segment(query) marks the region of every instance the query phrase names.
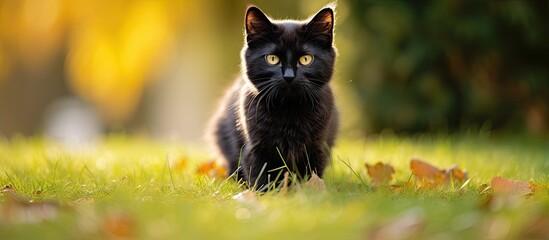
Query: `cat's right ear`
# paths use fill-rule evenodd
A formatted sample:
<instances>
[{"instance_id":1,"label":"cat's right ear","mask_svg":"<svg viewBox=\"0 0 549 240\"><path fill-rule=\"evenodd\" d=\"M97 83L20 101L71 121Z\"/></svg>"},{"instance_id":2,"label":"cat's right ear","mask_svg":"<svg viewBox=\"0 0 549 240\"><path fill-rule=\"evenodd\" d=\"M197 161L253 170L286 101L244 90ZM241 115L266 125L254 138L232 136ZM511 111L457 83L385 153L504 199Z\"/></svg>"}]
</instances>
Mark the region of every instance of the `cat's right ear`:
<instances>
[{"instance_id":1,"label":"cat's right ear","mask_svg":"<svg viewBox=\"0 0 549 240\"><path fill-rule=\"evenodd\" d=\"M268 17L258 8L254 6L251 6L247 8L245 20L246 32L246 36L248 41L252 38L273 30L273 26Z\"/></svg>"}]
</instances>

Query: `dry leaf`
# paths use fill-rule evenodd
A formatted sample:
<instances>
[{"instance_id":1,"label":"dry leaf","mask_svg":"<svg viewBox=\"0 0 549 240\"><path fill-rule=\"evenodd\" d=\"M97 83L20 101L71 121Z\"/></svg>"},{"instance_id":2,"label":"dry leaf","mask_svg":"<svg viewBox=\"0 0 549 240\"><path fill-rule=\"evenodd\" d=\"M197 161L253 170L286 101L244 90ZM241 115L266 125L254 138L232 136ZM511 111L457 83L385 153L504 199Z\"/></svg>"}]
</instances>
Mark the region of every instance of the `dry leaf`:
<instances>
[{"instance_id":1,"label":"dry leaf","mask_svg":"<svg viewBox=\"0 0 549 240\"><path fill-rule=\"evenodd\" d=\"M454 165L445 170L447 171L446 172L451 179L454 180L458 180L459 182L463 182L467 180L468 178L468 174L457 167L457 165Z\"/></svg>"},{"instance_id":2,"label":"dry leaf","mask_svg":"<svg viewBox=\"0 0 549 240\"><path fill-rule=\"evenodd\" d=\"M420 187L429 188L435 188L442 184L448 184L457 181L462 182L466 181L468 177L467 173L463 171L456 166L452 166L446 169L440 169L424 161L417 159L412 159L410 163L410 167L417 181L416 185Z\"/></svg>"},{"instance_id":3,"label":"dry leaf","mask_svg":"<svg viewBox=\"0 0 549 240\"><path fill-rule=\"evenodd\" d=\"M367 169L367 172L370 177L371 178L374 185L386 183L388 183L392 180L392 176L395 172L394 168L389 164L384 164L380 162L377 163L373 165L371 165L367 163L365 165Z\"/></svg>"},{"instance_id":4,"label":"dry leaf","mask_svg":"<svg viewBox=\"0 0 549 240\"><path fill-rule=\"evenodd\" d=\"M216 161L212 161L208 162L202 162L198 167L196 174L202 174L207 175L211 177L218 178L226 178L227 176L227 171L225 167L220 164Z\"/></svg>"},{"instance_id":5,"label":"dry leaf","mask_svg":"<svg viewBox=\"0 0 549 240\"><path fill-rule=\"evenodd\" d=\"M514 180L510 179L506 179L499 176L495 176L491 181L491 185L494 193L497 194L510 194L525 195L529 195L534 193L533 187L531 185L528 181Z\"/></svg>"},{"instance_id":6,"label":"dry leaf","mask_svg":"<svg viewBox=\"0 0 549 240\"><path fill-rule=\"evenodd\" d=\"M418 180L424 185L428 186L433 185L437 185L445 182L445 171L437 168L425 162L418 159L412 159L410 163L410 167L413 173L417 180Z\"/></svg>"},{"instance_id":7,"label":"dry leaf","mask_svg":"<svg viewBox=\"0 0 549 240\"><path fill-rule=\"evenodd\" d=\"M308 189L316 190L321 191L326 191L326 187L324 181L313 172L310 178L303 186Z\"/></svg>"}]
</instances>

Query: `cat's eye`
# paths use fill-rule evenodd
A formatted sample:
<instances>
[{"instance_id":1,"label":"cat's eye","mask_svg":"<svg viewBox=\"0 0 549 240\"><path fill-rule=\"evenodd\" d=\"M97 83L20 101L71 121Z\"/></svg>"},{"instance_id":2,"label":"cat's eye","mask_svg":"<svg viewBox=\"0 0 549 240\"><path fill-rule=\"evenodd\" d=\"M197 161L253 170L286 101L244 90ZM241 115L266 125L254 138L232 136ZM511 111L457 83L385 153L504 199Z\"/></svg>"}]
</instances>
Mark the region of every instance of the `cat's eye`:
<instances>
[{"instance_id":1,"label":"cat's eye","mask_svg":"<svg viewBox=\"0 0 549 240\"><path fill-rule=\"evenodd\" d=\"M302 65L309 65L313 60L313 56L311 55L304 55L299 58L299 63Z\"/></svg>"},{"instance_id":2,"label":"cat's eye","mask_svg":"<svg viewBox=\"0 0 549 240\"><path fill-rule=\"evenodd\" d=\"M279 61L280 61L278 56L277 55L269 54L270 55L266 55L266 59L267 63L272 64L270 65L275 65L279 63Z\"/></svg>"}]
</instances>

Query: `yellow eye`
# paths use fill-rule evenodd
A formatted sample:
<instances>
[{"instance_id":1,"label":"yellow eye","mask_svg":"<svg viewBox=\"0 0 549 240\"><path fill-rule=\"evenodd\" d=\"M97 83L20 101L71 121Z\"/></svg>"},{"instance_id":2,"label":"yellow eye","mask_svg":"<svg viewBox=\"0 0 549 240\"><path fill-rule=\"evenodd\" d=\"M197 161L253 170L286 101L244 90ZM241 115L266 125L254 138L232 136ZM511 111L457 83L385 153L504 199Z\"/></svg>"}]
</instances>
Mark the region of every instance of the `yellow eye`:
<instances>
[{"instance_id":1,"label":"yellow eye","mask_svg":"<svg viewBox=\"0 0 549 240\"><path fill-rule=\"evenodd\" d=\"M299 63L302 65L309 65L313 60L313 56L311 55L304 55L299 58Z\"/></svg>"},{"instance_id":2,"label":"yellow eye","mask_svg":"<svg viewBox=\"0 0 549 240\"><path fill-rule=\"evenodd\" d=\"M279 57L275 55L269 54L271 55L266 55L266 59L267 63L272 64L270 65L275 65L279 63Z\"/></svg>"}]
</instances>

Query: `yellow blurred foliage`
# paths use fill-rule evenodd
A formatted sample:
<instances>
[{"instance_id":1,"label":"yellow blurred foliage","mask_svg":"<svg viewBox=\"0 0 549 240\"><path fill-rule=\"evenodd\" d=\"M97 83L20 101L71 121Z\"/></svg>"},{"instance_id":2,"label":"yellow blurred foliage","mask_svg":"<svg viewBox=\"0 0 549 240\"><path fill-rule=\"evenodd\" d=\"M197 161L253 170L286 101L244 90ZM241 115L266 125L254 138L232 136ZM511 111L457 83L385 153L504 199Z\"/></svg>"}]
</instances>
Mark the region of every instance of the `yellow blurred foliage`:
<instances>
[{"instance_id":1,"label":"yellow blurred foliage","mask_svg":"<svg viewBox=\"0 0 549 240\"><path fill-rule=\"evenodd\" d=\"M174 23L169 17L168 8L164 2L158 1L132 1L122 5L114 3L110 5L100 2L92 2L92 8L97 10L106 9L99 15L95 15L94 11L86 12L87 16L77 20L82 21L74 24L78 26L70 40L68 56L66 60L68 74L74 91L84 98L94 103L109 121L122 122L132 115L140 99L145 86L162 64L167 55L174 46L174 38L172 28Z\"/></svg>"},{"instance_id":2,"label":"yellow blurred foliage","mask_svg":"<svg viewBox=\"0 0 549 240\"><path fill-rule=\"evenodd\" d=\"M44 0L39 2L30 0L23 0L21 1L5 1L1 3L0 12L0 24L4 44L19 56L18 60L27 67L34 69L41 67L59 48L62 39L63 23L63 6L61 0Z\"/></svg>"},{"instance_id":3,"label":"yellow blurred foliage","mask_svg":"<svg viewBox=\"0 0 549 240\"><path fill-rule=\"evenodd\" d=\"M7 59L7 57L2 47L2 45L0 45L0 88L2 85L6 80L6 79L7 71L8 73L10 67L9 62Z\"/></svg>"},{"instance_id":4,"label":"yellow blurred foliage","mask_svg":"<svg viewBox=\"0 0 549 240\"><path fill-rule=\"evenodd\" d=\"M106 120L112 123L122 123L131 117L137 106L145 86L153 79L175 48L176 28L186 15L178 10L192 11L192 8L179 8L190 4L177 3L168 0L160 1L114 1L22 0L20 1L0 1L0 84L17 79L10 75L10 69L17 68L32 74L40 74L42 70L54 66L59 59L64 59L68 83L76 94L94 104Z\"/></svg>"}]
</instances>

